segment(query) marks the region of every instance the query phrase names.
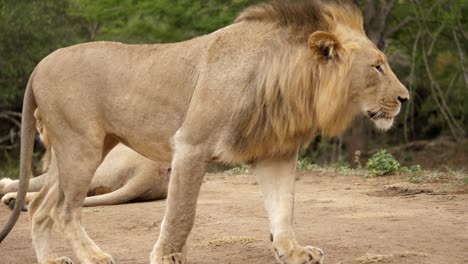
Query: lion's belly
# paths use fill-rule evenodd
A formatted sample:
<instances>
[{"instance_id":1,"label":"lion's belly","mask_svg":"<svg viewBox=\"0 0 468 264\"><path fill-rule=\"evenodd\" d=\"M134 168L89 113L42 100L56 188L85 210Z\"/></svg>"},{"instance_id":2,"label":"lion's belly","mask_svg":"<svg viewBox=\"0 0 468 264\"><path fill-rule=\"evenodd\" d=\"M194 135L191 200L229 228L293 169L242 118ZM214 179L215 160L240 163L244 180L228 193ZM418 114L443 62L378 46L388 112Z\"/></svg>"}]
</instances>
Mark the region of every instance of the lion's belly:
<instances>
[{"instance_id":1,"label":"lion's belly","mask_svg":"<svg viewBox=\"0 0 468 264\"><path fill-rule=\"evenodd\" d=\"M171 138L182 124L184 112L170 107L165 107L159 103L159 100L154 99L150 104L144 103L126 104L124 109L115 111L111 109L107 110L108 115L106 119L109 125L108 129L108 133L115 135L125 144L141 154L154 160L167 161L171 161L172 151L170 141Z\"/></svg>"}]
</instances>

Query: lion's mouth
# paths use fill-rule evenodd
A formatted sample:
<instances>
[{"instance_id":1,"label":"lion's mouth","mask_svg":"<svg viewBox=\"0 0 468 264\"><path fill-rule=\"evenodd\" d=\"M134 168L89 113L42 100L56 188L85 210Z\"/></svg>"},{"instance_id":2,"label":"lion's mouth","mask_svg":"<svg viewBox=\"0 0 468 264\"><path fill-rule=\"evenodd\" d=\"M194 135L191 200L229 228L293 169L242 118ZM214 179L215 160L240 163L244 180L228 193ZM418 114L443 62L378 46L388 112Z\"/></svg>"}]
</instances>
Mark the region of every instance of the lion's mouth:
<instances>
[{"instance_id":1,"label":"lion's mouth","mask_svg":"<svg viewBox=\"0 0 468 264\"><path fill-rule=\"evenodd\" d=\"M388 113L381 111L376 112L372 111L366 111L366 115L369 119L373 121L377 128L384 130L387 130L393 126L395 116L392 115Z\"/></svg>"},{"instance_id":2,"label":"lion's mouth","mask_svg":"<svg viewBox=\"0 0 468 264\"><path fill-rule=\"evenodd\" d=\"M393 119L394 117L384 112L380 111L379 112L367 111L367 117L372 120L385 119Z\"/></svg>"}]
</instances>

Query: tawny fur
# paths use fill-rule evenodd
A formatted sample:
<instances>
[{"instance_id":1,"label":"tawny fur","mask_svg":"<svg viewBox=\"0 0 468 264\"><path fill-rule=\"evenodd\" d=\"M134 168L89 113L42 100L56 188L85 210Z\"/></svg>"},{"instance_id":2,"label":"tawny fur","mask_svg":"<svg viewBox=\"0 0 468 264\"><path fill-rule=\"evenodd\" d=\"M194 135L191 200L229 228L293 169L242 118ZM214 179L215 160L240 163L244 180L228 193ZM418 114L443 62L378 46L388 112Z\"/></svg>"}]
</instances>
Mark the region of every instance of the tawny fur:
<instances>
[{"instance_id":1,"label":"tawny fur","mask_svg":"<svg viewBox=\"0 0 468 264\"><path fill-rule=\"evenodd\" d=\"M409 98L408 92L393 73L384 56L365 35L362 25L362 17L357 7L345 1L276 1L271 5L263 4L246 9L233 24L205 36L174 44L148 45L125 45L120 43L100 42L78 45L56 51L40 62L33 73L26 89L23 117L20 186L18 204L22 203L28 183L34 135L33 111L36 107L41 111L56 158L57 167L52 167L50 179L30 206L32 237L39 263L57 262L48 246L52 223L64 232L78 260L84 263L113 263L112 257L101 250L86 234L81 226L79 209L83 202L94 172L110 149L120 142L152 160L168 162L172 159L172 171L166 211L159 238L152 251L150 259L151 264L186 263L185 242L194 222L197 197L209 162L252 163L263 172L260 184L265 197L277 260L284 264L322 263L324 253L316 247L300 247L293 232L294 172L298 149L308 144L315 134L334 136L343 132L355 116L366 115L380 128L389 129L404 100ZM16 207L10 221L0 235L0 241L11 230L20 212Z\"/></svg>"}]
</instances>

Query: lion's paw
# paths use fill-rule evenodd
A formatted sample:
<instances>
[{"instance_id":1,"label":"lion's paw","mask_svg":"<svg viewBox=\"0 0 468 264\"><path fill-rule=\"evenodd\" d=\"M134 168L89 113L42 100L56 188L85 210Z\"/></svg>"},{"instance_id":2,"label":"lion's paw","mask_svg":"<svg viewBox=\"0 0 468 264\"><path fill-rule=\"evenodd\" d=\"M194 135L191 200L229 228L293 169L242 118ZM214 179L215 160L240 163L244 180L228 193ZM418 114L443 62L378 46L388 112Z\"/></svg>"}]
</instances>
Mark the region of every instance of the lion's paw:
<instances>
[{"instance_id":1,"label":"lion's paw","mask_svg":"<svg viewBox=\"0 0 468 264\"><path fill-rule=\"evenodd\" d=\"M9 208L13 210L16 203L17 195L17 193L16 192L12 192L4 195L1 199L2 203L8 206ZM23 205L22 211L28 211L29 202L27 201L25 201Z\"/></svg>"},{"instance_id":2,"label":"lion's paw","mask_svg":"<svg viewBox=\"0 0 468 264\"><path fill-rule=\"evenodd\" d=\"M319 248L310 246L304 247L296 247L291 250L287 253L281 254L275 249L276 257L280 263L285 264L322 264L323 262L324 255L323 251Z\"/></svg>"},{"instance_id":3,"label":"lion's paw","mask_svg":"<svg viewBox=\"0 0 468 264\"><path fill-rule=\"evenodd\" d=\"M156 264L186 264L187 262L187 260L184 254L182 253L173 253L159 258L157 259Z\"/></svg>"},{"instance_id":4,"label":"lion's paw","mask_svg":"<svg viewBox=\"0 0 468 264\"><path fill-rule=\"evenodd\" d=\"M47 264L73 264L73 261L70 259L66 257L57 257L59 258L49 259L42 263Z\"/></svg>"},{"instance_id":5,"label":"lion's paw","mask_svg":"<svg viewBox=\"0 0 468 264\"><path fill-rule=\"evenodd\" d=\"M11 193L6 193L2 198L1 200L3 204L8 205L9 205L12 200L16 200L17 196L17 193L15 192L9 192Z\"/></svg>"}]
</instances>

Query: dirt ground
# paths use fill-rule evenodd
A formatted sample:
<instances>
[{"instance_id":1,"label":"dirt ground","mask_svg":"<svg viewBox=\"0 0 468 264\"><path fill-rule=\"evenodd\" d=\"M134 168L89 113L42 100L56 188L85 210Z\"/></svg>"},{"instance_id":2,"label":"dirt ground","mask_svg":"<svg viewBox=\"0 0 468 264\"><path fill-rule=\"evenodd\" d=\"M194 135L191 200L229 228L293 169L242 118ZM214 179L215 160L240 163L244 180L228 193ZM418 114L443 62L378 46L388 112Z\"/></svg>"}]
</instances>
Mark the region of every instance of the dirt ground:
<instances>
[{"instance_id":1,"label":"dirt ground","mask_svg":"<svg viewBox=\"0 0 468 264\"><path fill-rule=\"evenodd\" d=\"M417 184L403 183L399 176L367 179L356 176L304 173L299 176L297 187L295 225L298 239L302 244L318 246L325 251L327 264L361 263L468 264L468 196L466 189L458 190L446 184ZM208 175L200 196L196 224L189 239L189 264L247 263L252 264L276 263L269 240L268 222L259 189L252 175L216 175ZM139 264L148 263L150 251L157 238L164 210L165 201L90 208L83 209L83 223L90 235L101 248L114 256L117 263ZM35 263L35 256L31 245L28 218L24 213L13 231L0 246L0 264ZM73 256L63 239L55 234L57 255ZM0 224L5 224L10 212L9 208L0 206Z\"/></svg>"}]
</instances>

